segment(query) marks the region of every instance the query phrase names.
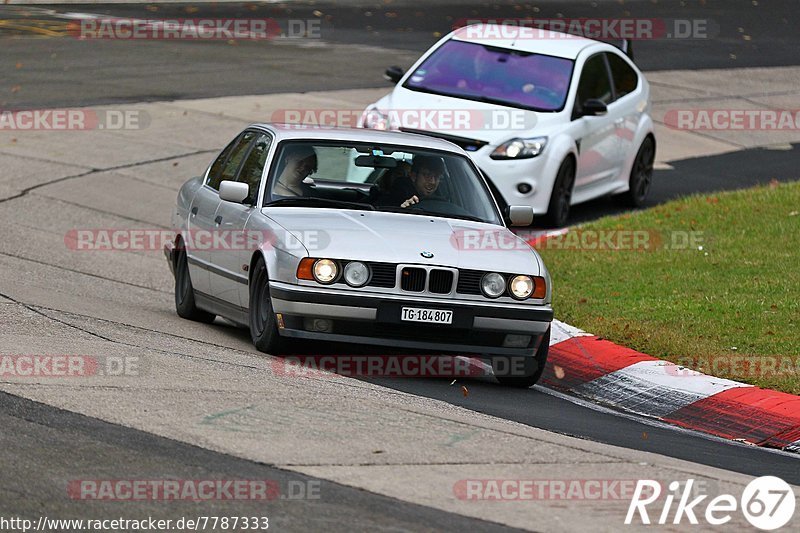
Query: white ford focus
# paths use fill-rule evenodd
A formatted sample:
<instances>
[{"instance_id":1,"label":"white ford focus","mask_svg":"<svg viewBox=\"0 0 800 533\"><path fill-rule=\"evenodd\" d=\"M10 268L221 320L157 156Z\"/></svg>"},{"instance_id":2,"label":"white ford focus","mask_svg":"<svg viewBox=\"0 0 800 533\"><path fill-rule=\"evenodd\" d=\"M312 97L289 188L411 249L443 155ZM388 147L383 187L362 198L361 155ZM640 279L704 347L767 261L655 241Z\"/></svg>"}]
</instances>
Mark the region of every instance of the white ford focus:
<instances>
[{"instance_id":1,"label":"white ford focus","mask_svg":"<svg viewBox=\"0 0 800 533\"><path fill-rule=\"evenodd\" d=\"M493 184L497 197L509 205L530 205L552 225L563 226L568 220L570 206L606 195L624 194L631 205L639 207L645 202L652 180L656 144L650 112L649 85L641 72L627 55L611 44L549 30L480 24L461 28L444 37L428 51L405 73L396 66L386 70L386 77L397 84L394 91L365 109L362 126L375 129L391 129L425 134L449 140L465 149Z\"/></svg>"}]
</instances>

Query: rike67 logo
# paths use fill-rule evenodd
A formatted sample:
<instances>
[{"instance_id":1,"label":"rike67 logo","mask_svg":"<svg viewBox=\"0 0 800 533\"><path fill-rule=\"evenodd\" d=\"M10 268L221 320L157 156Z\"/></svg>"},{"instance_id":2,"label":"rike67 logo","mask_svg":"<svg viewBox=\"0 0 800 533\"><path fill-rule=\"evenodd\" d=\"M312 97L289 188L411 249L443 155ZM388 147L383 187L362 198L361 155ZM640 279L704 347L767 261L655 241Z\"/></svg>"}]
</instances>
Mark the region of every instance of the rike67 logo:
<instances>
[{"instance_id":1,"label":"rike67 logo","mask_svg":"<svg viewBox=\"0 0 800 533\"><path fill-rule=\"evenodd\" d=\"M656 480L638 480L625 520L626 525L632 524L637 514L642 524L648 525L652 523L663 525L670 523L677 525L682 523L684 519L693 525L699 524L698 517L704 518L706 523L712 525L722 525L731 521L733 513L741 512L750 524L757 529L768 531L775 530L784 526L791 520L795 510L796 498L791 486L780 478L772 476L765 476L754 479L746 486L739 499L729 494L721 494L706 502L707 495L703 494L698 496L692 490L695 480L689 479L684 485L675 480L669 484L669 493L662 499L662 485ZM648 513L648 506L657 503L649 511L657 511L660 506L660 512L652 518ZM678 502L673 515L673 504L677 498Z\"/></svg>"}]
</instances>

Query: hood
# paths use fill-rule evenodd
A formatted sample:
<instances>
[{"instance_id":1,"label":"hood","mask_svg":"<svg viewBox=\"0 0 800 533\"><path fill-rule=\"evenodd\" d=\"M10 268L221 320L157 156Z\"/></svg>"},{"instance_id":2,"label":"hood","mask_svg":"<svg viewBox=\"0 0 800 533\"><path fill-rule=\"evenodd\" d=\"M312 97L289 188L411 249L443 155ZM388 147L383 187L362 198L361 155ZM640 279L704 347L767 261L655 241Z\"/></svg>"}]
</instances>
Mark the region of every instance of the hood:
<instances>
[{"instance_id":1,"label":"hood","mask_svg":"<svg viewBox=\"0 0 800 533\"><path fill-rule=\"evenodd\" d=\"M560 113L544 113L453 97L436 95L407 89L399 86L392 92L374 105L384 114L394 112L394 117L399 123L392 126L397 127L428 131L483 141L494 147L515 137L528 137L545 134L552 124L558 122Z\"/></svg>"},{"instance_id":2,"label":"hood","mask_svg":"<svg viewBox=\"0 0 800 533\"><path fill-rule=\"evenodd\" d=\"M310 257L322 257L380 262L421 264L500 272L540 275L542 269L537 253L521 239L506 228L490 224L418 215L379 212L297 207L270 207L263 210L265 214L300 240L309 251ZM431 258L422 257L423 252L434 254Z\"/></svg>"}]
</instances>

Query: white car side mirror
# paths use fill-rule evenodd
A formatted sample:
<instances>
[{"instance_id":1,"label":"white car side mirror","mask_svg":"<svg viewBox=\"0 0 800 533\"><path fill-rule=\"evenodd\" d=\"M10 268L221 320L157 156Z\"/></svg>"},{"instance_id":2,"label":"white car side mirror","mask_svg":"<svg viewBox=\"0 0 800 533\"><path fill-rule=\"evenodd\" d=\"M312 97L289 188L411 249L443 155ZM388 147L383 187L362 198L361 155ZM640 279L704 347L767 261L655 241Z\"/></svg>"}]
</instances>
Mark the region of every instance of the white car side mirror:
<instances>
[{"instance_id":1,"label":"white car side mirror","mask_svg":"<svg viewBox=\"0 0 800 533\"><path fill-rule=\"evenodd\" d=\"M249 196L249 186L244 183L227 180L225 180L220 183L219 191L219 195L222 200L237 203L241 203Z\"/></svg>"},{"instance_id":2,"label":"white car side mirror","mask_svg":"<svg viewBox=\"0 0 800 533\"><path fill-rule=\"evenodd\" d=\"M512 226L528 226L532 224L534 216L534 211L532 207L528 206L508 206L508 220Z\"/></svg>"}]
</instances>

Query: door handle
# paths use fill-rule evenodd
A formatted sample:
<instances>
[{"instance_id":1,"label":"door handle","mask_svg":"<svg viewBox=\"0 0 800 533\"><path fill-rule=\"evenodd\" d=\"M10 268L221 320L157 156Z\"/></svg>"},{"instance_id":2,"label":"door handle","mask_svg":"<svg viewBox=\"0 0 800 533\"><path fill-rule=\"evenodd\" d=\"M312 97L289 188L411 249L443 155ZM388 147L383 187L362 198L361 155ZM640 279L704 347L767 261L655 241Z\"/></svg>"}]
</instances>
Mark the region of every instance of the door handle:
<instances>
[{"instance_id":1,"label":"door handle","mask_svg":"<svg viewBox=\"0 0 800 533\"><path fill-rule=\"evenodd\" d=\"M198 206L197 208L196 206L191 209L191 215L193 216L197 215L198 210Z\"/></svg>"},{"instance_id":2,"label":"door handle","mask_svg":"<svg viewBox=\"0 0 800 533\"><path fill-rule=\"evenodd\" d=\"M215 218L215 222L218 226L219 225L222 223L223 217L220 215L219 215Z\"/></svg>"},{"instance_id":3,"label":"door handle","mask_svg":"<svg viewBox=\"0 0 800 533\"><path fill-rule=\"evenodd\" d=\"M623 118L619 118L615 120L615 124L617 125L621 125L624 124L625 119Z\"/></svg>"}]
</instances>

